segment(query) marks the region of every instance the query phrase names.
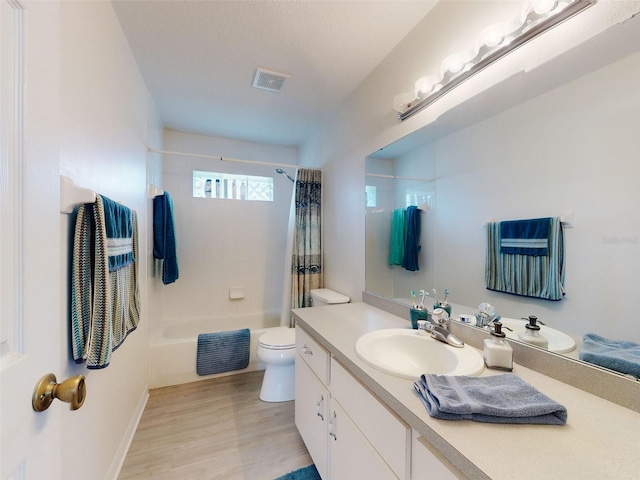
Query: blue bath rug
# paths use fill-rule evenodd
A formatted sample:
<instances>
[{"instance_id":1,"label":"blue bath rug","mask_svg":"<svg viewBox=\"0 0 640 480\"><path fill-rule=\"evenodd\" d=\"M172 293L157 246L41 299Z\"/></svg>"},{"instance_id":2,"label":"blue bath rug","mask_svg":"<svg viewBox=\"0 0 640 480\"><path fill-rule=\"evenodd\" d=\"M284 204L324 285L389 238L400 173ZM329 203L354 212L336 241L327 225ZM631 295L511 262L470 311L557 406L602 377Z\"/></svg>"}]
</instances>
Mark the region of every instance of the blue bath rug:
<instances>
[{"instance_id":1,"label":"blue bath rug","mask_svg":"<svg viewBox=\"0 0 640 480\"><path fill-rule=\"evenodd\" d=\"M250 349L250 331L248 328L239 330L200 334L198 338L196 368L197 374L201 376L243 369L247 368L249 363Z\"/></svg>"},{"instance_id":2,"label":"blue bath rug","mask_svg":"<svg viewBox=\"0 0 640 480\"><path fill-rule=\"evenodd\" d=\"M312 465L295 470L277 478L276 480L322 480L315 466L316 465Z\"/></svg>"}]
</instances>

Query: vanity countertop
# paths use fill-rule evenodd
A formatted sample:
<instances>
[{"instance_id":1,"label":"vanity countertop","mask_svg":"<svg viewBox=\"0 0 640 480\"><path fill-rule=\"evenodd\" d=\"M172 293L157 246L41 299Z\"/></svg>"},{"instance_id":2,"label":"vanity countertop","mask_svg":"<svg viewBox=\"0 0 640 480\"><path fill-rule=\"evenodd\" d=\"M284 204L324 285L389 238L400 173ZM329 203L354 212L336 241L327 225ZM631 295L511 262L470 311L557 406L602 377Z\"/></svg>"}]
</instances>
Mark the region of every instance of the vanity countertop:
<instances>
[{"instance_id":1,"label":"vanity countertop","mask_svg":"<svg viewBox=\"0 0 640 480\"><path fill-rule=\"evenodd\" d=\"M390 328L410 328L408 321L364 303L349 304L292 310L297 322L394 412L434 446L441 454L469 479L581 479L636 479L640 471L640 414L514 363L514 373L567 408L568 420L566 426L488 424L471 421L447 421L430 417L414 390L411 381L383 373L365 364L355 353L355 343L360 336L374 330ZM481 375L500 374L495 371L486 369Z\"/></svg>"}]
</instances>

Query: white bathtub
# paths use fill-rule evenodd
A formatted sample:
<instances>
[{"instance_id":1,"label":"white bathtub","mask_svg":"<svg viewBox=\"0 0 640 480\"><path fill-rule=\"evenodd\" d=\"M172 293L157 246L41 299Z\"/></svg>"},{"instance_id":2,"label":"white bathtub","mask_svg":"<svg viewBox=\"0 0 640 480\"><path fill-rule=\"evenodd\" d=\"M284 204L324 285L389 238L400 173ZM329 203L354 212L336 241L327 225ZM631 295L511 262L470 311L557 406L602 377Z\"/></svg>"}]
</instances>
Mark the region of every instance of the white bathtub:
<instances>
[{"instance_id":1,"label":"white bathtub","mask_svg":"<svg viewBox=\"0 0 640 480\"><path fill-rule=\"evenodd\" d=\"M150 388L155 388L192 382L210 378L263 369L266 367L257 359L256 352L259 337L269 329L279 326L280 320L280 312L267 312L256 314L218 318L212 317L181 320L168 323L154 337L150 345L149 367L150 373ZM196 372L197 338L200 333L207 333L241 329L248 327L251 331L250 358L249 364L246 369L205 376L199 376Z\"/></svg>"}]
</instances>

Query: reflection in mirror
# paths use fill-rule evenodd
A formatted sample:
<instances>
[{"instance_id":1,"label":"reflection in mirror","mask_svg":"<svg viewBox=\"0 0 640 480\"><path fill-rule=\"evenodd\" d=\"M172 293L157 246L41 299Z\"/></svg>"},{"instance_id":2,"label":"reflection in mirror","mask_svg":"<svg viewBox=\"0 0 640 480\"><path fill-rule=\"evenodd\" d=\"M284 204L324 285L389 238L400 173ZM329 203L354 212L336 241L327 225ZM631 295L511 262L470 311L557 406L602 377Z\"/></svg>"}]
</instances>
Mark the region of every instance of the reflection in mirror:
<instances>
[{"instance_id":1,"label":"reflection in mirror","mask_svg":"<svg viewBox=\"0 0 640 480\"><path fill-rule=\"evenodd\" d=\"M367 240L366 253L366 281L367 289L380 295L401 301L408 298L410 291L421 289L433 284L434 278L428 276L433 270L433 246L429 241L432 228L432 212L435 207L434 176L434 165L426 160L418 171L404 172L404 162L395 162L391 160L370 158L367 162L366 187L368 191L367 200L366 236ZM419 210L421 232L418 255L418 271L410 271L399 265L390 266L391 232L393 211L397 209L406 209L410 206L416 206ZM424 285L416 285L416 277L425 278ZM376 202L369 202L370 192L375 192Z\"/></svg>"},{"instance_id":2,"label":"reflection in mirror","mask_svg":"<svg viewBox=\"0 0 640 480\"><path fill-rule=\"evenodd\" d=\"M377 189L377 204L366 208L366 288L369 292L407 303L412 291L450 288L452 303L466 306L464 311L453 311L453 317L463 313L475 314L480 303L489 302L503 318L519 319L533 314L547 326L572 336L578 343L578 348L567 354L576 358L584 335L593 332L609 339L640 342L640 330L636 325L640 279L640 138L636 124L640 115L640 52L616 56L595 71L585 71L525 102L516 102L474 124L465 124L464 116L477 118L478 112L467 112L463 104L437 121L450 125L460 122L443 133L430 126L366 158L366 184ZM573 212L573 228L565 230L566 274L566 295L561 301L549 301L488 291L485 287L486 222L560 216ZM427 194L422 219L420 270L412 273L396 265L387 264L392 210L407 207L411 189ZM552 64L539 67L536 78L556 83L561 77ZM485 92L500 99L500 90L517 86L511 78L504 84ZM425 181L387 178L369 174L417 178ZM527 79L521 79L523 92L528 91ZM636 37L640 25L634 18ZM428 139L419 143L415 137Z\"/></svg>"}]
</instances>

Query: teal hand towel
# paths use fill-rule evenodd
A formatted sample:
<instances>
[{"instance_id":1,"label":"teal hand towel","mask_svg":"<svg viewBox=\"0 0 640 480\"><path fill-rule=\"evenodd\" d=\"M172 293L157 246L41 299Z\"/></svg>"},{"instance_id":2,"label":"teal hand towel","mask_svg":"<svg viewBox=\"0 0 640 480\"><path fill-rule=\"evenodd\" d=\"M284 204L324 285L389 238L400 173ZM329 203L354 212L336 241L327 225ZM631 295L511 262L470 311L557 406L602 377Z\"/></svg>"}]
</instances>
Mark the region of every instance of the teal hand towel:
<instances>
[{"instance_id":1,"label":"teal hand towel","mask_svg":"<svg viewBox=\"0 0 640 480\"><path fill-rule=\"evenodd\" d=\"M400 208L393 211L392 216L392 220L391 235L389 255L388 261L389 265L402 265L404 255L406 227L406 211L404 208Z\"/></svg>"},{"instance_id":2,"label":"teal hand towel","mask_svg":"<svg viewBox=\"0 0 640 480\"><path fill-rule=\"evenodd\" d=\"M466 419L480 422L499 423L565 425L567 420L567 412L566 408L542 393L513 373L487 377L448 376L440 375L423 375L414 382L414 386L430 416L437 418L451 420L462 420Z\"/></svg>"}]
</instances>

